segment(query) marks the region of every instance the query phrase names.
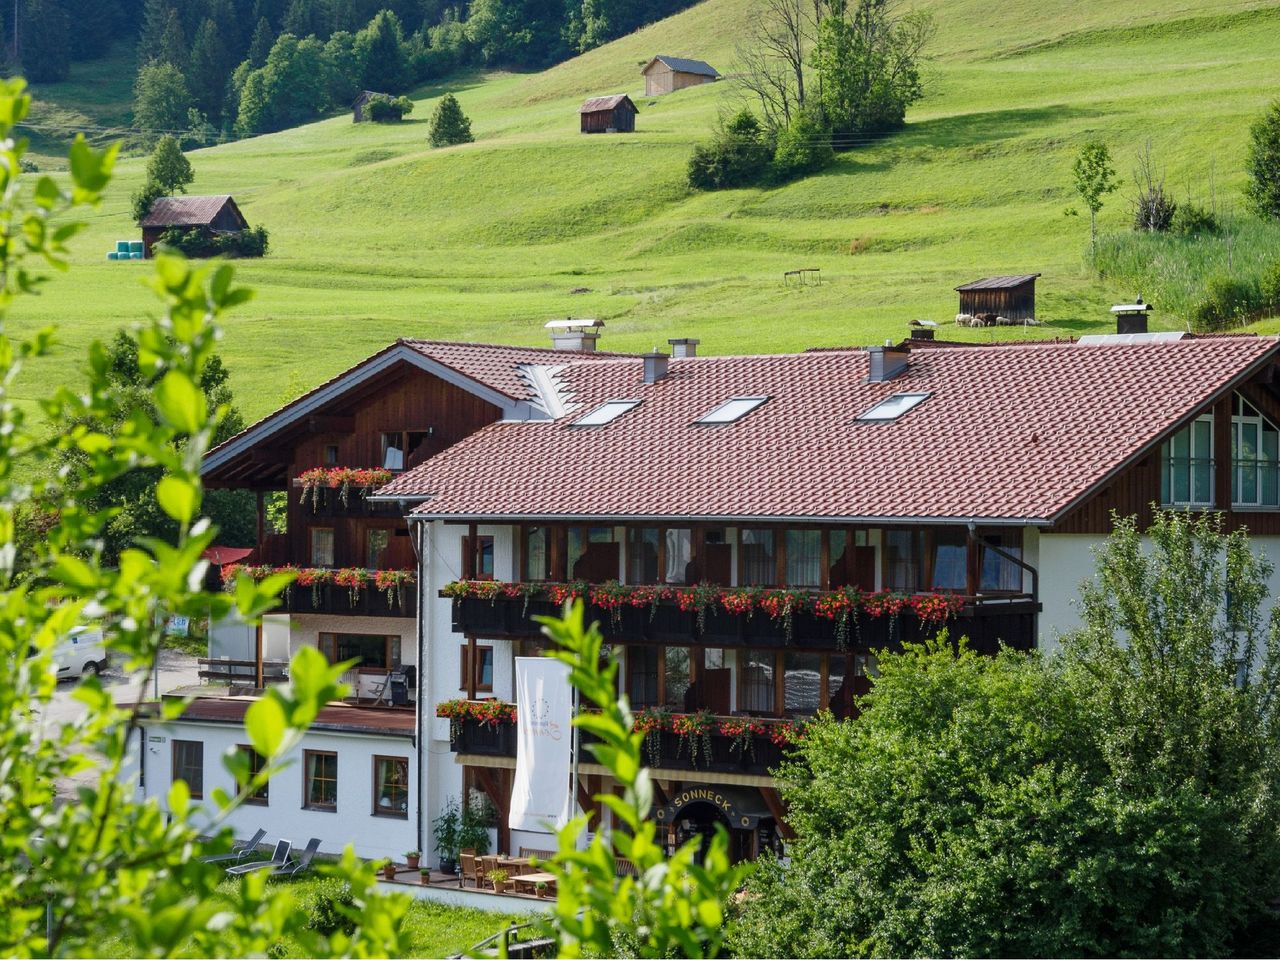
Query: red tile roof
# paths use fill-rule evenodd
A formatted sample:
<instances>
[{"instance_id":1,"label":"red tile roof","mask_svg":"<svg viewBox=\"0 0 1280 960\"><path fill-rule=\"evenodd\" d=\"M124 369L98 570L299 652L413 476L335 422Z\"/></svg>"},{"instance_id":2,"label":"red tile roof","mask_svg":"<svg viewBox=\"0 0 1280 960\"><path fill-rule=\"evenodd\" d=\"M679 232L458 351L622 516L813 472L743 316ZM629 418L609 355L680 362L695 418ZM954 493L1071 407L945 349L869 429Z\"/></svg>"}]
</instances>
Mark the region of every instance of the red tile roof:
<instances>
[{"instance_id":1,"label":"red tile roof","mask_svg":"<svg viewBox=\"0 0 1280 960\"><path fill-rule=\"evenodd\" d=\"M155 200L147 214L138 222L141 227L198 226L211 224L225 205L229 202L235 205L231 195L216 195L214 196L189 196L161 197Z\"/></svg>"},{"instance_id":2,"label":"red tile roof","mask_svg":"<svg viewBox=\"0 0 1280 960\"><path fill-rule=\"evenodd\" d=\"M450 517L897 518L1048 520L1062 512L1219 393L1270 360L1280 346L1275 338L1233 337L1130 344L1047 343L915 350L906 373L886 383L867 383L868 355L864 350L671 359L669 376L646 387L639 358L569 364L560 376L577 407L556 422L494 423L383 487L379 495L427 496L419 514ZM729 397L758 395L771 399L741 420L725 426L696 426L692 422ZM895 422L868 423L854 419L882 399L901 392L929 392L929 398ZM636 398L644 402L603 428L574 428L571 421L604 400Z\"/></svg>"}]
</instances>

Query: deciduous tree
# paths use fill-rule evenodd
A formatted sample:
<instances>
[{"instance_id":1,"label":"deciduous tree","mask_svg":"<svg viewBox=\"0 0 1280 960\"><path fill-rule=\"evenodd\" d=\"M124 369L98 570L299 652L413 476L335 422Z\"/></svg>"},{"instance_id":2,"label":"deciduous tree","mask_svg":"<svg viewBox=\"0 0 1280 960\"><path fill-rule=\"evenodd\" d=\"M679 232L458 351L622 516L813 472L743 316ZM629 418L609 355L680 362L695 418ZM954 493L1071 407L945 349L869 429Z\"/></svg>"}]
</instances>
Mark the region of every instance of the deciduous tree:
<instances>
[{"instance_id":1,"label":"deciduous tree","mask_svg":"<svg viewBox=\"0 0 1280 960\"><path fill-rule=\"evenodd\" d=\"M186 193L186 187L192 183L194 175L190 162L183 153L177 139L167 134L159 139L148 160L146 171L147 181L156 184L165 194Z\"/></svg>"},{"instance_id":2,"label":"deciduous tree","mask_svg":"<svg viewBox=\"0 0 1280 960\"><path fill-rule=\"evenodd\" d=\"M154 61L140 68L135 86L134 126L148 139L154 139L164 134L186 129L188 111L194 104L185 78L181 71L170 62Z\"/></svg>"},{"instance_id":3,"label":"deciduous tree","mask_svg":"<svg viewBox=\"0 0 1280 960\"><path fill-rule=\"evenodd\" d=\"M1082 148L1073 165L1074 186L1090 214L1091 255L1096 259L1097 233L1096 218L1103 205L1103 198L1118 188L1109 151L1105 144L1099 141L1088 141Z\"/></svg>"},{"instance_id":4,"label":"deciduous tree","mask_svg":"<svg viewBox=\"0 0 1280 960\"><path fill-rule=\"evenodd\" d=\"M1271 219L1280 219L1280 99L1276 99L1252 125L1246 161L1247 182L1245 192L1250 205L1259 216Z\"/></svg>"}]
</instances>

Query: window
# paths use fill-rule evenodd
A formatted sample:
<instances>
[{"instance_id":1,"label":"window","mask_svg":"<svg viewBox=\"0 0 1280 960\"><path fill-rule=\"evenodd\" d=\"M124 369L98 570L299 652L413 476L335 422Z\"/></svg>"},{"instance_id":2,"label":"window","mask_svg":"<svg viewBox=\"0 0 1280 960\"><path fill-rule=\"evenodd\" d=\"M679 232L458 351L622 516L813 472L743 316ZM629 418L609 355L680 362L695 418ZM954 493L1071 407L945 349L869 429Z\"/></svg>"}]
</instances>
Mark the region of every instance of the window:
<instances>
[{"instance_id":1,"label":"window","mask_svg":"<svg viewBox=\"0 0 1280 960\"><path fill-rule=\"evenodd\" d=\"M491 692L493 688L494 652L492 646L476 646L476 664L475 687L477 691ZM460 690L470 690L470 672L471 668L470 647L464 643L461 647L461 671Z\"/></svg>"},{"instance_id":2,"label":"window","mask_svg":"<svg viewBox=\"0 0 1280 960\"><path fill-rule=\"evenodd\" d=\"M390 530L386 528L371 528L366 531L366 561L365 566L369 569L381 569L382 556L387 549L390 541Z\"/></svg>"},{"instance_id":3,"label":"window","mask_svg":"<svg viewBox=\"0 0 1280 960\"><path fill-rule=\"evenodd\" d=\"M745 529L741 533L740 553L741 559L741 584L768 586L776 584L777 578L777 570L775 548L775 538L773 530Z\"/></svg>"},{"instance_id":4,"label":"window","mask_svg":"<svg viewBox=\"0 0 1280 960\"><path fill-rule=\"evenodd\" d=\"M738 656L740 679L738 706L740 712L773 714L774 710L774 686L775 654L770 651L742 651Z\"/></svg>"},{"instance_id":5,"label":"window","mask_svg":"<svg viewBox=\"0 0 1280 960\"><path fill-rule=\"evenodd\" d=\"M339 455L339 447L335 444L329 444L324 446L324 452L323 461L325 466L334 466L338 465Z\"/></svg>"},{"instance_id":6,"label":"window","mask_svg":"<svg viewBox=\"0 0 1280 960\"><path fill-rule=\"evenodd\" d=\"M172 744L172 765L171 782L181 780L185 782L193 799L203 799L203 742L173 739Z\"/></svg>"},{"instance_id":7,"label":"window","mask_svg":"<svg viewBox=\"0 0 1280 960\"><path fill-rule=\"evenodd\" d=\"M820 706L822 670L822 654L787 652L784 657L784 711L789 714L815 714Z\"/></svg>"},{"instance_id":8,"label":"window","mask_svg":"<svg viewBox=\"0 0 1280 960\"><path fill-rule=\"evenodd\" d=\"M816 588L822 585L822 535L820 530L788 530L785 534L786 564L786 585L793 587L809 587Z\"/></svg>"},{"instance_id":9,"label":"window","mask_svg":"<svg viewBox=\"0 0 1280 960\"><path fill-rule=\"evenodd\" d=\"M884 576L884 587L893 591L913 593L918 591L923 578L921 571L923 555L923 534L918 530L885 530L884 537L885 567Z\"/></svg>"},{"instance_id":10,"label":"window","mask_svg":"<svg viewBox=\"0 0 1280 960\"><path fill-rule=\"evenodd\" d=\"M688 583L690 568L692 561L692 531L688 529L668 529L664 531L665 565L664 579L665 583L680 584Z\"/></svg>"},{"instance_id":11,"label":"window","mask_svg":"<svg viewBox=\"0 0 1280 960\"><path fill-rule=\"evenodd\" d=\"M964 530L951 528L938 530L934 536L934 554L931 589L938 590L964 592L967 588L968 535Z\"/></svg>"},{"instance_id":12,"label":"window","mask_svg":"<svg viewBox=\"0 0 1280 960\"><path fill-rule=\"evenodd\" d=\"M670 646L663 648L665 697L664 704L673 711L691 711L696 708L686 702L686 695L690 688L690 648Z\"/></svg>"},{"instance_id":13,"label":"window","mask_svg":"<svg viewBox=\"0 0 1280 960\"><path fill-rule=\"evenodd\" d=\"M251 746L242 744L237 746L238 751L246 756L248 760L250 778L256 777L265 766L265 759ZM244 801L247 804L267 806L269 798L269 782L264 784Z\"/></svg>"},{"instance_id":14,"label":"window","mask_svg":"<svg viewBox=\"0 0 1280 960\"><path fill-rule=\"evenodd\" d=\"M1014 558L1021 559L1022 554L1020 535L1005 533L985 533L981 535L982 545L982 562L980 582L980 591L985 592L1021 592L1023 588L1023 571L1018 565L995 551L992 546Z\"/></svg>"},{"instance_id":15,"label":"window","mask_svg":"<svg viewBox=\"0 0 1280 960\"><path fill-rule=\"evenodd\" d=\"M653 528L630 528L628 532L627 573L627 583L632 584L653 584L658 583L661 534L660 530Z\"/></svg>"},{"instance_id":16,"label":"window","mask_svg":"<svg viewBox=\"0 0 1280 960\"><path fill-rule=\"evenodd\" d=\"M472 559L471 552L472 548L470 536L462 537L462 569L467 579L494 580L494 536L476 536L474 569L471 565Z\"/></svg>"},{"instance_id":17,"label":"window","mask_svg":"<svg viewBox=\"0 0 1280 960\"><path fill-rule=\"evenodd\" d=\"M334 532L333 528L313 527L310 529L311 545L311 565L315 567L334 567Z\"/></svg>"},{"instance_id":18,"label":"window","mask_svg":"<svg viewBox=\"0 0 1280 960\"><path fill-rule=\"evenodd\" d=\"M598 583L618 578L620 573L620 545L615 540L614 527L573 527L568 530L568 559L569 579Z\"/></svg>"},{"instance_id":19,"label":"window","mask_svg":"<svg viewBox=\"0 0 1280 960\"><path fill-rule=\"evenodd\" d=\"M876 549L869 544L867 530L836 530L830 531L828 586L832 591L852 584L866 591L875 590L877 580L875 564Z\"/></svg>"},{"instance_id":20,"label":"window","mask_svg":"<svg viewBox=\"0 0 1280 960\"><path fill-rule=\"evenodd\" d=\"M656 647L644 646L631 646L626 649L626 691L632 707L639 708L657 705L659 697L659 673L658 660L660 649Z\"/></svg>"},{"instance_id":21,"label":"window","mask_svg":"<svg viewBox=\"0 0 1280 960\"><path fill-rule=\"evenodd\" d=\"M611 400L601 404L585 415L574 421L571 425L577 427L602 426L607 425L640 404L641 400Z\"/></svg>"},{"instance_id":22,"label":"window","mask_svg":"<svg viewBox=\"0 0 1280 960\"><path fill-rule=\"evenodd\" d=\"M1233 401L1232 446L1233 470L1233 505L1280 507L1280 485L1277 481L1277 472L1280 468L1280 434L1275 426L1244 398L1236 394Z\"/></svg>"},{"instance_id":23,"label":"window","mask_svg":"<svg viewBox=\"0 0 1280 960\"><path fill-rule=\"evenodd\" d=\"M320 633L318 645L321 651L332 664L353 659L357 660L356 668L367 668L377 670L389 670L401 665L401 638L396 636Z\"/></svg>"},{"instance_id":24,"label":"window","mask_svg":"<svg viewBox=\"0 0 1280 960\"><path fill-rule=\"evenodd\" d=\"M373 761L373 815L394 817L408 819L408 794L409 772L408 759L403 757L374 756Z\"/></svg>"},{"instance_id":25,"label":"window","mask_svg":"<svg viewBox=\"0 0 1280 960\"><path fill-rule=\"evenodd\" d=\"M529 526L523 528L521 579L530 582L552 580L551 564L550 529L544 526Z\"/></svg>"},{"instance_id":26,"label":"window","mask_svg":"<svg viewBox=\"0 0 1280 960\"><path fill-rule=\"evenodd\" d=\"M860 421L869 422L883 422L896 420L911 410L929 397L930 393L900 393L889 397L877 403L856 418Z\"/></svg>"},{"instance_id":27,"label":"window","mask_svg":"<svg viewBox=\"0 0 1280 960\"><path fill-rule=\"evenodd\" d=\"M755 397L738 397L732 398L722 403L695 421L696 424L711 425L733 423L750 413L769 399L766 395Z\"/></svg>"},{"instance_id":28,"label":"window","mask_svg":"<svg viewBox=\"0 0 1280 960\"><path fill-rule=\"evenodd\" d=\"M405 466L405 454L403 434L399 432L384 432L381 436L382 466L387 470L402 470Z\"/></svg>"},{"instance_id":29,"label":"window","mask_svg":"<svg viewBox=\"0 0 1280 960\"><path fill-rule=\"evenodd\" d=\"M1201 417L1182 429L1163 445L1161 459L1161 500L1165 505L1212 505L1214 500L1213 479L1213 422L1211 417Z\"/></svg>"},{"instance_id":30,"label":"window","mask_svg":"<svg viewBox=\"0 0 1280 960\"><path fill-rule=\"evenodd\" d=\"M309 809L336 812L337 798L337 753L308 750L304 752L304 788L303 807Z\"/></svg>"}]
</instances>

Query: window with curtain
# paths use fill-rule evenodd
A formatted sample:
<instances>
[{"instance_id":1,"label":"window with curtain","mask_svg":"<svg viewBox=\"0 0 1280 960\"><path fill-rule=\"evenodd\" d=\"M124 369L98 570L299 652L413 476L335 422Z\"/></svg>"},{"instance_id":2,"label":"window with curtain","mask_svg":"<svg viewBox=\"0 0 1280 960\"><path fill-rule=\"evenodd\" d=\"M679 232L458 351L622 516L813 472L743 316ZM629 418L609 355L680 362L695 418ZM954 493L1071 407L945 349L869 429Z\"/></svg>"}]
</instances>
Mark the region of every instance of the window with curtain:
<instances>
[{"instance_id":1,"label":"window with curtain","mask_svg":"<svg viewBox=\"0 0 1280 960\"><path fill-rule=\"evenodd\" d=\"M892 529L884 531L884 586L893 591L913 593L919 591L922 579L923 535L921 531Z\"/></svg>"},{"instance_id":2,"label":"window with curtain","mask_svg":"<svg viewBox=\"0 0 1280 960\"><path fill-rule=\"evenodd\" d=\"M334 567L334 532L333 528L310 527L311 545L311 564L315 567Z\"/></svg>"},{"instance_id":3,"label":"window with curtain","mask_svg":"<svg viewBox=\"0 0 1280 960\"><path fill-rule=\"evenodd\" d=\"M490 535L476 536L474 580L494 580L494 537ZM462 541L462 554L460 567L465 577L472 578L472 572L468 565L470 552L472 548L470 536L463 536Z\"/></svg>"},{"instance_id":4,"label":"window with curtain","mask_svg":"<svg viewBox=\"0 0 1280 960\"><path fill-rule=\"evenodd\" d=\"M541 526L524 527L521 579L531 582L551 580L549 527Z\"/></svg>"},{"instance_id":5,"label":"window with curtain","mask_svg":"<svg viewBox=\"0 0 1280 960\"><path fill-rule=\"evenodd\" d=\"M171 781L183 780L186 784L192 799L203 799L203 742L173 739L172 744L172 770Z\"/></svg>"},{"instance_id":6,"label":"window with curtain","mask_svg":"<svg viewBox=\"0 0 1280 960\"><path fill-rule=\"evenodd\" d=\"M629 646L626 650L625 658L626 666L626 689L632 708L644 708L658 705L659 688L659 669L658 664L660 648L647 646Z\"/></svg>"},{"instance_id":7,"label":"window with curtain","mask_svg":"<svg viewBox=\"0 0 1280 960\"><path fill-rule=\"evenodd\" d=\"M304 752L304 808L332 812L336 812L337 796L337 753L308 750Z\"/></svg>"},{"instance_id":8,"label":"window with curtain","mask_svg":"<svg viewBox=\"0 0 1280 960\"><path fill-rule=\"evenodd\" d=\"M686 694L690 687L690 650L686 647L664 647L663 652L665 671L665 706L674 711L680 712L697 708L686 704Z\"/></svg>"},{"instance_id":9,"label":"window with curtain","mask_svg":"<svg viewBox=\"0 0 1280 960\"><path fill-rule=\"evenodd\" d=\"M386 528L371 528L366 531L366 551L365 564L368 569L377 569L381 567L383 553L387 550L390 540L390 530Z\"/></svg>"},{"instance_id":10,"label":"window with curtain","mask_svg":"<svg viewBox=\"0 0 1280 960\"><path fill-rule=\"evenodd\" d=\"M967 587L967 571L968 541L967 530L942 527L934 533L934 552L931 590L964 592Z\"/></svg>"},{"instance_id":11,"label":"window with curtain","mask_svg":"<svg viewBox=\"0 0 1280 960\"><path fill-rule=\"evenodd\" d=\"M377 816L385 816L408 819L409 770L408 759L403 757L374 756L373 761L374 773L373 814Z\"/></svg>"},{"instance_id":12,"label":"window with curtain","mask_svg":"<svg viewBox=\"0 0 1280 960\"><path fill-rule=\"evenodd\" d=\"M787 652L784 658L784 711L790 714L811 714L816 712L820 707L822 655L811 653L797 653Z\"/></svg>"},{"instance_id":13,"label":"window with curtain","mask_svg":"<svg viewBox=\"0 0 1280 960\"><path fill-rule=\"evenodd\" d=\"M672 584L683 584L688 582L690 568L692 560L692 531L688 529L666 529L664 533L665 545L665 563L664 582Z\"/></svg>"},{"instance_id":14,"label":"window with curtain","mask_svg":"<svg viewBox=\"0 0 1280 960\"><path fill-rule=\"evenodd\" d=\"M628 533L627 582L631 584L654 584L658 582L659 570L659 554L660 532L657 528L629 528Z\"/></svg>"},{"instance_id":15,"label":"window with curtain","mask_svg":"<svg viewBox=\"0 0 1280 960\"><path fill-rule=\"evenodd\" d=\"M1163 445L1161 457L1161 499L1165 505L1212 505L1214 497L1213 484L1213 421L1211 417L1201 417L1176 434Z\"/></svg>"},{"instance_id":16,"label":"window with curtain","mask_svg":"<svg viewBox=\"0 0 1280 960\"><path fill-rule=\"evenodd\" d=\"M238 745L236 749L247 758L251 778L257 776L265 766L265 759L254 749L248 745ZM247 804L269 806L269 780L244 801Z\"/></svg>"},{"instance_id":17,"label":"window with curtain","mask_svg":"<svg viewBox=\"0 0 1280 960\"><path fill-rule=\"evenodd\" d=\"M491 692L493 687L494 650L492 646L478 645L476 649L476 659L477 663L475 680L477 691ZM468 689L469 674L471 667L470 647L466 644L461 644L461 672L460 689L464 691Z\"/></svg>"},{"instance_id":18,"label":"window with curtain","mask_svg":"<svg viewBox=\"0 0 1280 960\"><path fill-rule=\"evenodd\" d=\"M828 657L827 702L833 713L841 702L845 685L845 677L848 658L844 655L833 654Z\"/></svg>"},{"instance_id":19,"label":"window with curtain","mask_svg":"<svg viewBox=\"0 0 1280 960\"><path fill-rule=\"evenodd\" d=\"M770 651L743 651L738 654L740 682L738 707L740 711L754 713L774 713L774 682L775 660L774 653Z\"/></svg>"},{"instance_id":20,"label":"window with curtain","mask_svg":"<svg viewBox=\"0 0 1280 960\"><path fill-rule=\"evenodd\" d=\"M1280 485L1277 474L1280 469L1280 434L1275 426L1244 398L1237 394L1233 398L1232 444L1233 470L1233 505L1242 507L1259 506L1280 507Z\"/></svg>"},{"instance_id":21,"label":"window with curtain","mask_svg":"<svg viewBox=\"0 0 1280 960\"><path fill-rule=\"evenodd\" d=\"M776 584L777 573L775 543L775 536L773 530L745 529L741 531L740 547L742 580L743 585L771 586Z\"/></svg>"},{"instance_id":22,"label":"window with curtain","mask_svg":"<svg viewBox=\"0 0 1280 960\"><path fill-rule=\"evenodd\" d=\"M786 586L816 588L822 586L822 534L820 530L787 530L785 536L786 558Z\"/></svg>"},{"instance_id":23,"label":"window with curtain","mask_svg":"<svg viewBox=\"0 0 1280 960\"><path fill-rule=\"evenodd\" d=\"M571 527L568 532L567 550L569 579L596 583L619 578L618 548L613 527Z\"/></svg>"},{"instance_id":24,"label":"window with curtain","mask_svg":"<svg viewBox=\"0 0 1280 960\"><path fill-rule=\"evenodd\" d=\"M1021 592L1023 588L1022 580L1023 572L1019 566L984 545L982 549L982 566L980 584L980 590L984 592ZM1020 536L1008 533L984 533L981 538L985 543L998 547L1005 553L1015 558L1021 559L1022 555Z\"/></svg>"},{"instance_id":25,"label":"window with curtain","mask_svg":"<svg viewBox=\"0 0 1280 960\"><path fill-rule=\"evenodd\" d=\"M400 636L321 633L319 637L318 647L331 663L337 663L352 659L358 660L357 667L384 670L397 668L401 663L401 640Z\"/></svg>"}]
</instances>

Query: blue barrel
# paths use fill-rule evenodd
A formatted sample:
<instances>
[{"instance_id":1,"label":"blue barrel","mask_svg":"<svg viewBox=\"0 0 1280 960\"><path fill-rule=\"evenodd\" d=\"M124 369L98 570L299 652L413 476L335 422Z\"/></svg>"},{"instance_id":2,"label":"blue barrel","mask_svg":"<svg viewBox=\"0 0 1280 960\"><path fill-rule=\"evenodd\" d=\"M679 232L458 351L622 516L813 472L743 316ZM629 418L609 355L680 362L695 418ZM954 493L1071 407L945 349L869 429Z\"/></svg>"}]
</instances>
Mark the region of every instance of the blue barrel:
<instances>
[{"instance_id":1,"label":"blue barrel","mask_svg":"<svg viewBox=\"0 0 1280 960\"><path fill-rule=\"evenodd\" d=\"M112 251L107 253L107 260L114 261L119 259L119 255L117 251Z\"/></svg>"},{"instance_id":2,"label":"blue barrel","mask_svg":"<svg viewBox=\"0 0 1280 960\"><path fill-rule=\"evenodd\" d=\"M144 241L140 240L130 241L130 253L143 253L145 248L144 245Z\"/></svg>"},{"instance_id":3,"label":"blue barrel","mask_svg":"<svg viewBox=\"0 0 1280 960\"><path fill-rule=\"evenodd\" d=\"M128 254L131 249L130 245L131 241L127 240L118 240L116 244L116 249L118 253Z\"/></svg>"},{"instance_id":4,"label":"blue barrel","mask_svg":"<svg viewBox=\"0 0 1280 960\"><path fill-rule=\"evenodd\" d=\"M136 252L130 252L130 259L137 260L143 259L143 252L140 251Z\"/></svg>"}]
</instances>

